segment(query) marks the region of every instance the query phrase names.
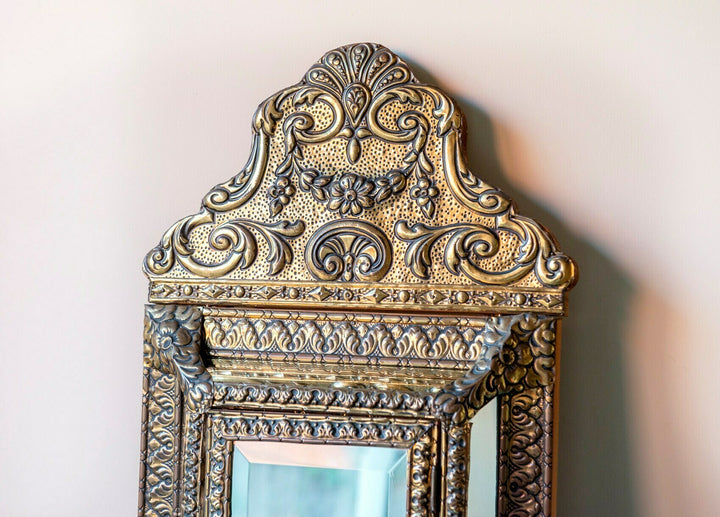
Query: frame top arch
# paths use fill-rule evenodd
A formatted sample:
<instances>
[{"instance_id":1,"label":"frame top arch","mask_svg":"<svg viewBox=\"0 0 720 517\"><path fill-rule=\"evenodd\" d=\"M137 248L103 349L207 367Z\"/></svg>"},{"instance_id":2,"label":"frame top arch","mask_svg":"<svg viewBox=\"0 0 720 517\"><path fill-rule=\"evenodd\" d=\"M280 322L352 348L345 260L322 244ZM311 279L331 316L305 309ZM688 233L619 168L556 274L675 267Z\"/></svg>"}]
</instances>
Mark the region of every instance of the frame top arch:
<instances>
[{"instance_id":1,"label":"frame top arch","mask_svg":"<svg viewBox=\"0 0 720 517\"><path fill-rule=\"evenodd\" d=\"M144 269L150 280L150 301L164 303L210 303L218 305L397 311L500 313L526 312L565 313L565 293L576 282L576 264L558 249L550 233L535 221L517 214L512 200L468 171L464 155L462 116L455 102L439 89L418 82L405 62L385 47L370 42L344 46L327 53L307 71L300 82L266 99L254 114L252 148L247 165L230 180L213 188L204 198L199 212L175 223L145 258Z\"/></svg>"}]
</instances>

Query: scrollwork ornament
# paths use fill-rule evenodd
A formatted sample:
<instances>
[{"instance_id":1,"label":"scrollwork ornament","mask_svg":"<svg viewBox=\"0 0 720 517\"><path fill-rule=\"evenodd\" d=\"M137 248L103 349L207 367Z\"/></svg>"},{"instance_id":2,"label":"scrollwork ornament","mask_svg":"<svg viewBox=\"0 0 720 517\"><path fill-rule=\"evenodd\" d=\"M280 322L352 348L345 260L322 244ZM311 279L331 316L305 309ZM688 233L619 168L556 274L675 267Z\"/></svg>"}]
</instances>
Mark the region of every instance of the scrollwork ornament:
<instances>
[{"instance_id":1,"label":"scrollwork ornament","mask_svg":"<svg viewBox=\"0 0 720 517\"><path fill-rule=\"evenodd\" d=\"M429 278L432 261L432 249L438 240L447 237L443 255L446 268L455 275L461 274L480 284L495 285L507 285L519 281L533 271L541 282L549 287L563 287L573 278L571 263L565 256L554 252L529 224L525 222L512 225L516 229L511 232L521 239L521 254L513 260L513 265L504 269L487 269L477 264L481 260L491 258L497 255L501 249L501 242L498 231L511 231L506 228L494 229L478 223L460 223L438 227L431 227L419 222L411 226L406 221L398 221L395 226L395 234L399 239L409 243L405 257L405 263L415 275L421 278Z\"/></svg>"},{"instance_id":2,"label":"scrollwork ornament","mask_svg":"<svg viewBox=\"0 0 720 517\"><path fill-rule=\"evenodd\" d=\"M257 110L253 119L252 129L253 133L251 153L246 166L230 180L215 187L204 197L200 211L196 214L182 219L172 226L163 236L159 244L147 254L144 266L147 273L151 275L163 275L170 271L179 260L189 272L204 278L216 278L224 275L235 268L243 259L247 260L248 256L242 250L231 252L219 263L210 264L204 263L195 257L195 250L189 246L191 232L199 227L216 223L217 214L229 212L245 204L254 196L264 177L267 164L271 137L283 115L281 107L285 101L298 87L286 89L266 100Z\"/></svg>"},{"instance_id":3,"label":"scrollwork ornament","mask_svg":"<svg viewBox=\"0 0 720 517\"><path fill-rule=\"evenodd\" d=\"M434 196L429 177L435 169L426 152L430 124L426 116L417 110L409 109L402 111L395 122L396 128L387 128L377 116L385 106L393 102L414 106L422 106L423 100L419 92L409 84L416 82L407 65L382 46L371 44L360 44L340 48L327 54L308 71L292 98L292 106L298 110L287 118L282 126L285 139L285 157L275 171L276 181L269 191L271 214L277 216L288 203L296 191L289 182L293 176L297 176L300 188L310 193L317 201L325 202L328 210L355 215L385 201L404 190L410 175L414 174L418 182L416 187L426 194L413 197L426 216L432 218L434 211ZM362 156L362 141L371 138L408 146L408 150L399 168L377 178L364 178L353 173L346 173L337 178L332 174L322 174L315 169L303 165L303 146L327 142L336 137L346 139L346 156L349 164L356 165ZM328 122L321 126L312 113L311 107L321 105L330 113Z\"/></svg>"},{"instance_id":4,"label":"scrollwork ornament","mask_svg":"<svg viewBox=\"0 0 720 517\"><path fill-rule=\"evenodd\" d=\"M175 223L146 258L145 269L153 281L191 278L228 280L257 278L260 249L270 248L266 281L295 279L297 269L289 267L295 252L292 242L304 232L304 225L324 224L328 217L367 217L392 239L406 242L405 263L407 272L398 271L401 282L416 283L420 279L448 286L447 271L463 279L457 284L505 288L522 286L562 300L553 310L563 311L563 294L576 280L576 265L557 248L551 235L537 222L517 214L509 197L476 177L468 170L464 154L462 116L455 101L437 88L418 82L405 62L381 45L362 43L331 50L309 69L301 81L264 101L253 118L253 143L250 161L233 179L214 188L205 198L200 212ZM295 198L320 202L332 216L303 217L301 205L293 206L293 219L277 220ZM416 215L392 224L376 208L392 200L413 206ZM455 222L448 214L463 212L457 208L467 208L468 221ZM348 290L340 303L359 303ZM261 184L267 196L255 196ZM190 289L179 298L194 296L196 292ZM268 209L270 218L257 217ZM313 274L297 280L318 279Z\"/></svg>"},{"instance_id":5,"label":"scrollwork ornament","mask_svg":"<svg viewBox=\"0 0 720 517\"><path fill-rule=\"evenodd\" d=\"M488 366L485 356L478 360L466 374L449 385L435 398L437 412L450 416L453 422L458 425L469 419L490 400L499 394L517 392L525 389L551 385L554 381L555 351L554 319L530 314L491 318L486 325L483 338L487 347L497 351Z\"/></svg>"},{"instance_id":6,"label":"scrollwork ornament","mask_svg":"<svg viewBox=\"0 0 720 517\"><path fill-rule=\"evenodd\" d=\"M392 249L389 240L379 228L367 222L353 220L349 221L340 220L328 223L317 230L309 240L305 252L306 267L314 278L325 281L333 280L364 282L381 280L387 273L392 262Z\"/></svg>"},{"instance_id":7,"label":"scrollwork ornament","mask_svg":"<svg viewBox=\"0 0 720 517\"><path fill-rule=\"evenodd\" d=\"M464 154L462 116L455 102L438 88L418 83L406 63L381 45L362 43L339 48L325 54L298 83L267 99L257 110L253 123L253 148L247 166L231 180L214 188L205 198L200 213L177 222L147 256L145 269L154 280L163 275L181 279L186 272L201 278L243 278L257 272L257 239L264 239L275 251L268 258L268 281L288 270L293 251L292 241L304 231L302 220L281 221L275 229L270 227L301 192L303 201L313 199L337 216L377 216L367 212L404 194L415 207L421 221L409 219L396 222L394 238L408 243L405 263L412 277L432 281L435 276L447 278L434 258L435 248L441 246L445 270L483 286L544 288L544 293L559 296L575 282L576 270L574 262L558 250L550 234L539 224L515 213L515 206L506 195L477 178L468 170ZM471 211L469 221L455 223L445 215L453 211L452 198ZM345 157L328 157L326 148L337 152L337 143L345 145ZM241 208L252 199L251 209L228 217L218 215ZM271 220L246 217L267 207ZM264 203L255 194L261 184L265 184L267 197ZM393 159L387 163L375 156L380 153ZM378 225L388 235L386 221ZM202 234L203 242L193 237Z\"/></svg>"},{"instance_id":8,"label":"scrollwork ornament","mask_svg":"<svg viewBox=\"0 0 720 517\"><path fill-rule=\"evenodd\" d=\"M438 134L443 137L443 161L446 165L445 176L450 191L457 200L472 211L486 217L492 217L495 222L494 231L499 234L505 232L520 239L519 254L515 259L514 265L508 273L510 278L501 280L506 284L517 280L516 274L521 272L525 274L533 269L539 281L545 286L568 289L573 286L577 278L576 264L569 257L557 250L553 237L540 225L531 219L517 214L513 201L505 194L477 177L467 168L462 139L463 132L461 115L455 104L444 93L433 87L425 87L425 91L433 97L436 107L434 112L438 118ZM462 268L467 277L479 282L486 282L487 272L467 261Z\"/></svg>"},{"instance_id":9,"label":"scrollwork ornament","mask_svg":"<svg viewBox=\"0 0 720 517\"><path fill-rule=\"evenodd\" d=\"M213 228L208 237L209 250L224 253L224 257L215 263L209 263L198 258L189 244L188 236L192 229L202 224L206 224L212 221L212 215L207 212L202 220L194 216L181 221L172 227L166 234L161 242L146 258L145 266L148 271L155 274L163 274L170 270L176 261L192 273L204 278L215 278L223 276L236 269L247 269L256 261L258 253L257 241L253 231L264 239L268 247L267 261L269 265L269 275L277 275L293 258L292 250L287 240L295 238L304 233L305 225L303 221L281 221L274 223L265 223L243 219L235 219L227 221Z\"/></svg>"}]
</instances>

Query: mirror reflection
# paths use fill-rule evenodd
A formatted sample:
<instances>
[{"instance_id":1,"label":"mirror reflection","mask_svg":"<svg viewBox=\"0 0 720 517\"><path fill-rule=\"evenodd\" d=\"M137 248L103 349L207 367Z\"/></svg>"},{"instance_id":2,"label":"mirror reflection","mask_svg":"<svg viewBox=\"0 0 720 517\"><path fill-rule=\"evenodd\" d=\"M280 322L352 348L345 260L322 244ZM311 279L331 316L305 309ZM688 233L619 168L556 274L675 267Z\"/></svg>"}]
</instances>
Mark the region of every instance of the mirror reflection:
<instances>
[{"instance_id":1,"label":"mirror reflection","mask_svg":"<svg viewBox=\"0 0 720 517\"><path fill-rule=\"evenodd\" d=\"M468 507L467 517L496 517L497 458L498 452L498 408L497 397L482 408L471 420L472 428L471 432Z\"/></svg>"},{"instance_id":2,"label":"mirror reflection","mask_svg":"<svg viewBox=\"0 0 720 517\"><path fill-rule=\"evenodd\" d=\"M270 516L301 517L401 517L407 513L408 450L379 447L303 444L255 441L235 441L233 453L231 499L232 517L266 517Z\"/></svg>"}]
</instances>

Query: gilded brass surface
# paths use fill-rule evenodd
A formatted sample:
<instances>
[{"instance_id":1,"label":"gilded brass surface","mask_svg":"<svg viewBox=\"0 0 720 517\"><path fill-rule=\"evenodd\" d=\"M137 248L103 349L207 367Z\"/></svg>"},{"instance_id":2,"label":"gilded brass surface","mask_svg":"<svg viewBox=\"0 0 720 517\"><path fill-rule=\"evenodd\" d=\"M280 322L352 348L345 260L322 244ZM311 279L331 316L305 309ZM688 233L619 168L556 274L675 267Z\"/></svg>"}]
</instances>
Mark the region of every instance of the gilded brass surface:
<instances>
[{"instance_id":1,"label":"gilded brass surface","mask_svg":"<svg viewBox=\"0 0 720 517\"><path fill-rule=\"evenodd\" d=\"M216 350L232 351L233 356L258 358L278 355L298 361L367 364L433 366L466 369L488 352L483 336L486 319L478 318L403 316L354 313L333 314L313 312L214 310L206 312L205 332L211 354Z\"/></svg>"},{"instance_id":2,"label":"gilded brass surface","mask_svg":"<svg viewBox=\"0 0 720 517\"><path fill-rule=\"evenodd\" d=\"M241 173L207 193L200 212L175 223L146 258L145 270L151 281L151 302L215 302L238 305L357 308L379 310L441 308L466 312L564 311L563 292L575 281L575 266L567 256L558 251L550 235L536 222L516 214L510 198L467 171L462 144L462 117L453 100L435 87L418 83L407 65L383 46L359 43L331 51L307 72L301 82L274 95L260 105L253 120L253 145L250 159Z\"/></svg>"},{"instance_id":3,"label":"gilded brass surface","mask_svg":"<svg viewBox=\"0 0 720 517\"><path fill-rule=\"evenodd\" d=\"M553 457L553 406L554 386L543 386L501 396L500 429L498 487L498 516L530 515L540 517L549 517L552 513L551 498L552 494L551 477Z\"/></svg>"},{"instance_id":4,"label":"gilded brass surface","mask_svg":"<svg viewBox=\"0 0 720 517\"><path fill-rule=\"evenodd\" d=\"M327 52L298 83L275 94L260 105L253 120L253 145L247 166L231 180L217 186L204 198L200 212L174 224L144 261L151 288L145 317L143 410L139 516L229 516L231 448L236 439L402 447L410 451L408 516L465 516L467 512L470 418L490 400L499 396L498 516L550 516L556 322L565 312L565 294L576 280L576 268L541 225L516 213L511 199L468 172L462 149L462 117L453 101L437 88L419 83L402 60L382 46L362 43Z\"/></svg>"}]
</instances>

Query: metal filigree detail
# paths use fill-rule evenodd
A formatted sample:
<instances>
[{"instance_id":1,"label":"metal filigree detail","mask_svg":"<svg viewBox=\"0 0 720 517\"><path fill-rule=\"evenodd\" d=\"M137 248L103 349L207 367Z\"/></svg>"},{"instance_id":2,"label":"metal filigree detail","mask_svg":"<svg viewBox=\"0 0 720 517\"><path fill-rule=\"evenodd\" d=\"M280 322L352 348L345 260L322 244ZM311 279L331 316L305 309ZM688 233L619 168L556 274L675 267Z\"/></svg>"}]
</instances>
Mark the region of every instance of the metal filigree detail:
<instances>
[{"instance_id":1,"label":"metal filigree detail","mask_svg":"<svg viewBox=\"0 0 720 517\"><path fill-rule=\"evenodd\" d=\"M460 310L470 313L540 311L546 313L562 314L564 296L560 293L554 294L528 289L519 289L508 291L449 286L418 287L410 286L396 286L380 284L363 286L332 283L309 284L304 283L276 284L272 287L265 284L241 283L167 282L151 282L150 301L167 302L192 301L196 303L210 303L222 305L244 305L248 303L266 302L293 307L322 303L324 307L346 308L349 302L354 306L370 309L389 309L400 308L408 310L456 311Z\"/></svg>"},{"instance_id":2,"label":"metal filigree detail","mask_svg":"<svg viewBox=\"0 0 720 517\"><path fill-rule=\"evenodd\" d=\"M399 194L406 188L408 170L394 170L385 175L375 178L366 178L353 173L346 173L337 178L332 175L323 175L315 169L306 169L298 172L300 189L311 194L316 200L322 202L327 201L327 209L338 212L342 215L360 215L364 210L369 209L387 200L393 195ZM420 207L426 207L428 214L434 214L434 196L422 195L425 183L431 186L431 181L423 175L412 192L417 194L414 198ZM437 192L437 188L430 192ZM287 175L281 177L287 179Z\"/></svg>"},{"instance_id":3,"label":"metal filigree detail","mask_svg":"<svg viewBox=\"0 0 720 517\"><path fill-rule=\"evenodd\" d=\"M463 152L462 117L454 101L435 87L418 83L407 65L384 46L362 43L327 52L298 83L265 100L254 114L251 159L236 176L210 190L198 213L175 223L145 259L145 273L151 278L150 300L168 305L149 306L146 314L140 515L228 515L232 440L252 439L393 446L408 449L410 460L409 515L462 516L467 507L469 418L493 397L500 397L499 515L549 515L555 337L555 319L565 313L565 294L577 278L575 264L557 248L552 236L539 224L516 213L512 200L468 171Z\"/></svg>"},{"instance_id":4,"label":"metal filigree detail","mask_svg":"<svg viewBox=\"0 0 720 517\"><path fill-rule=\"evenodd\" d=\"M373 387L359 389L355 388L331 388L323 390L298 384L274 384L245 381L242 385L230 384L215 384L214 403L217 407L259 407L277 409L298 407L304 410L315 408L329 409L334 408L344 409L387 410L403 413L429 415L433 401L432 395L402 390L384 390Z\"/></svg>"},{"instance_id":5,"label":"metal filigree detail","mask_svg":"<svg viewBox=\"0 0 720 517\"><path fill-rule=\"evenodd\" d=\"M326 315L315 313L285 313L277 312L265 317L237 317L209 316L205 317L205 332L210 353L245 358L266 358L274 355L295 361L310 361L314 363L337 362L364 364L439 366L454 368L465 368L488 354L482 320L476 321L433 318L414 318L380 317L364 318L358 315Z\"/></svg>"},{"instance_id":6,"label":"metal filigree detail","mask_svg":"<svg viewBox=\"0 0 720 517\"><path fill-rule=\"evenodd\" d=\"M243 205L254 196L262 181L267 163L271 136L275 131L277 122L283 117L279 107L291 92L291 89L279 93L268 99L258 108L253 119L253 134L250 158L242 171L225 183L218 185L207 194L203 200L200 212L182 219L175 224L166 232L158 245L149 252L145 259L144 268L151 275L163 275L169 272L177 262L190 272L202 278L215 278L225 275L239 265L243 260L243 250L234 250L234 237L223 238L219 240L221 247L218 251L227 251L226 256L217 263L206 263L199 259L201 251L190 246L190 234L197 228L215 224L218 214L231 211ZM302 221L293 223L284 220L280 226L293 227L302 233L304 226L300 227ZM214 249L211 240L208 240L208 249ZM293 229L288 237L296 236ZM247 264L248 255L244 255Z\"/></svg>"},{"instance_id":7,"label":"metal filigree detail","mask_svg":"<svg viewBox=\"0 0 720 517\"><path fill-rule=\"evenodd\" d=\"M467 422L461 425L450 426L447 435L447 466L446 477L447 493L445 499L445 516L450 517L464 517L467 512L467 505L470 455L469 445L470 441L470 426Z\"/></svg>"},{"instance_id":8,"label":"metal filigree detail","mask_svg":"<svg viewBox=\"0 0 720 517\"><path fill-rule=\"evenodd\" d=\"M551 498L552 490L550 473L552 468L553 416L553 386L543 386L501 396L501 402L498 483L498 515L509 517L522 517L526 516L549 517L551 513Z\"/></svg>"},{"instance_id":9,"label":"metal filigree detail","mask_svg":"<svg viewBox=\"0 0 720 517\"><path fill-rule=\"evenodd\" d=\"M215 228L210 235L210 242L216 250L232 250L231 255L239 258L233 267L244 269L252 265L258 255L258 248L256 240L250 229L254 230L265 239L269 250L266 260L269 264L269 275L276 275L292 260L293 254L287 240L297 237L303 233L305 226L301 220L293 223L286 221L270 224L258 223L253 221L237 219L229 221Z\"/></svg>"},{"instance_id":10,"label":"metal filigree detail","mask_svg":"<svg viewBox=\"0 0 720 517\"><path fill-rule=\"evenodd\" d=\"M143 398L143 411L141 435L141 468L139 490L139 515L171 515L177 503L178 497L175 470L180 461L179 420L180 395L175 376L145 366L144 371Z\"/></svg>"},{"instance_id":11,"label":"metal filigree detail","mask_svg":"<svg viewBox=\"0 0 720 517\"><path fill-rule=\"evenodd\" d=\"M356 215L401 193L405 188L409 177L414 173L417 182L416 187L427 193L432 181L428 178L436 170L425 151L430 125L428 118L412 107L422 104L422 96L408 85L416 81L407 65L382 46L364 43L340 48L327 54L307 72L303 81L293 95L292 105L298 109L307 108L288 117L283 124L285 139L285 158L275 170L276 180L273 188L269 191L271 215L277 215L287 205L296 191L290 180L297 175L301 190L311 193L315 200L326 203L327 210ZM324 174L316 168L302 166L303 146L324 143L337 137L346 140L346 156L349 164L354 165L360 161L364 140L375 138L409 147L399 167L377 178L366 178L351 173L335 178L335 174ZM409 105L406 110L398 114L393 127L387 127L381 120L380 113L391 101ZM433 217L436 195L414 196L420 208L427 217ZM318 122L308 108L319 104L331 112L330 121L324 124Z\"/></svg>"},{"instance_id":12,"label":"metal filigree detail","mask_svg":"<svg viewBox=\"0 0 720 517\"><path fill-rule=\"evenodd\" d=\"M315 415L270 415L259 413L245 413L241 415L210 415L210 425L213 433L234 439L268 439L273 438L279 441L334 444L377 445L410 447L432 428L432 422L396 422L390 419L354 417L350 419L346 417Z\"/></svg>"},{"instance_id":13,"label":"metal filigree detail","mask_svg":"<svg viewBox=\"0 0 720 517\"><path fill-rule=\"evenodd\" d=\"M517 215L513 201L502 192L484 182L469 171L464 158L464 150L462 146L462 116L456 105L445 94L431 87L436 105L436 112L439 116L438 133L444 140L442 157L445 164L445 178L450 191L459 202L474 212L494 219L496 233L513 235L519 238L521 244L511 252L519 254L514 263L519 264L534 262L538 280L542 285L550 287L571 288L577 277L576 267L572 259L557 250L552 236L536 222L523 216ZM469 277L478 282L485 282L486 274L479 268L468 267ZM509 284L518 280L513 275L502 283Z\"/></svg>"},{"instance_id":14,"label":"metal filigree detail","mask_svg":"<svg viewBox=\"0 0 720 517\"><path fill-rule=\"evenodd\" d=\"M182 461L183 480L182 485L186 490L189 478L197 468L193 463L192 440L188 440L205 410L209 407L212 394L212 381L200 358L200 349L202 329L202 312L200 308L169 305L147 305L144 332L144 363L146 374L146 395L143 440L143 461L145 468L141 480L141 515L172 515L180 499L179 491L181 465L180 408L184 406L185 451ZM185 489L182 496L186 502L189 494Z\"/></svg>"},{"instance_id":15,"label":"metal filigree detail","mask_svg":"<svg viewBox=\"0 0 720 517\"><path fill-rule=\"evenodd\" d=\"M306 266L314 278L323 281L341 280L347 282L368 282L381 280L389 270L392 259L392 249L389 241L380 229L373 225L362 221L353 220L331 222L318 229L308 242L305 253Z\"/></svg>"},{"instance_id":16,"label":"metal filigree detail","mask_svg":"<svg viewBox=\"0 0 720 517\"><path fill-rule=\"evenodd\" d=\"M199 508L200 495L199 484L201 473L203 439L204 435L205 413L195 412L187 412L183 424L183 442L182 487L182 516L187 517L197 517Z\"/></svg>"},{"instance_id":17,"label":"metal filigree detail","mask_svg":"<svg viewBox=\"0 0 720 517\"><path fill-rule=\"evenodd\" d=\"M431 480L430 476L433 451L434 447L429 428L425 429L412 446L410 452L410 482L409 491L410 495L409 506L409 513L410 517L424 517L432 515L432 511L429 511L430 506Z\"/></svg>"},{"instance_id":18,"label":"metal filigree detail","mask_svg":"<svg viewBox=\"0 0 720 517\"><path fill-rule=\"evenodd\" d=\"M506 285L518 281L527 275L530 270L534 270L538 278L548 287L559 287L567 284L569 271L564 265L567 259L553 252L538 236L535 228L526 224L516 224L513 231L522 241L521 252L514 260L512 265L505 269L493 269L485 268L480 265L481 261L497 256L501 249L501 243L497 231L480 224L459 223L441 227L430 227L418 222L410 227L406 221L399 221L395 227L395 233L398 238L409 243L405 256L405 263L415 275L421 278L429 278L432 261L431 250L438 240L447 237L444 250L444 264L449 271L456 275L462 274L476 282L491 285Z\"/></svg>"},{"instance_id":19,"label":"metal filigree detail","mask_svg":"<svg viewBox=\"0 0 720 517\"><path fill-rule=\"evenodd\" d=\"M545 318L530 314L490 319L485 326L484 341L489 348L500 348L499 353L493 357L489 370L485 358L481 359L461 378L455 381L436 397L435 402L439 412L451 417L454 424L459 424L469 419L490 400L499 394L517 392L525 389L551 385L554 380L554 358L555 348L554 319Z\"/></svg>"},{"instance_id":20,"label":"metal filigree detail","mask_svg":"<svg viewBox=\"0 0 720 517\"><path fill-rule=\"evenodd\" d=\"M231 220L215 227L209 235L208 242L210 249L225 253L224 258L216 263L208 263L196 257L195 250L188 246L187 236L196 226L210 221L211 216L207 214L202 222L195 216L182 220L170 229L163 238L160 245L153 250L146 259L146 266L151 273L162 274L168 271L176 260L189 271L204 278L214 278L222 276L235 269L247 269L255 262L258 252L257 240L251 230L255 231L264 238L269 248L267 259L269 266L269 275L276 275L292 260L293 254L287 240L294 238L303 233L305 226L302 221L289 222L285 221L269 224L240 219Z\"/></svg>"}]
</instances>

